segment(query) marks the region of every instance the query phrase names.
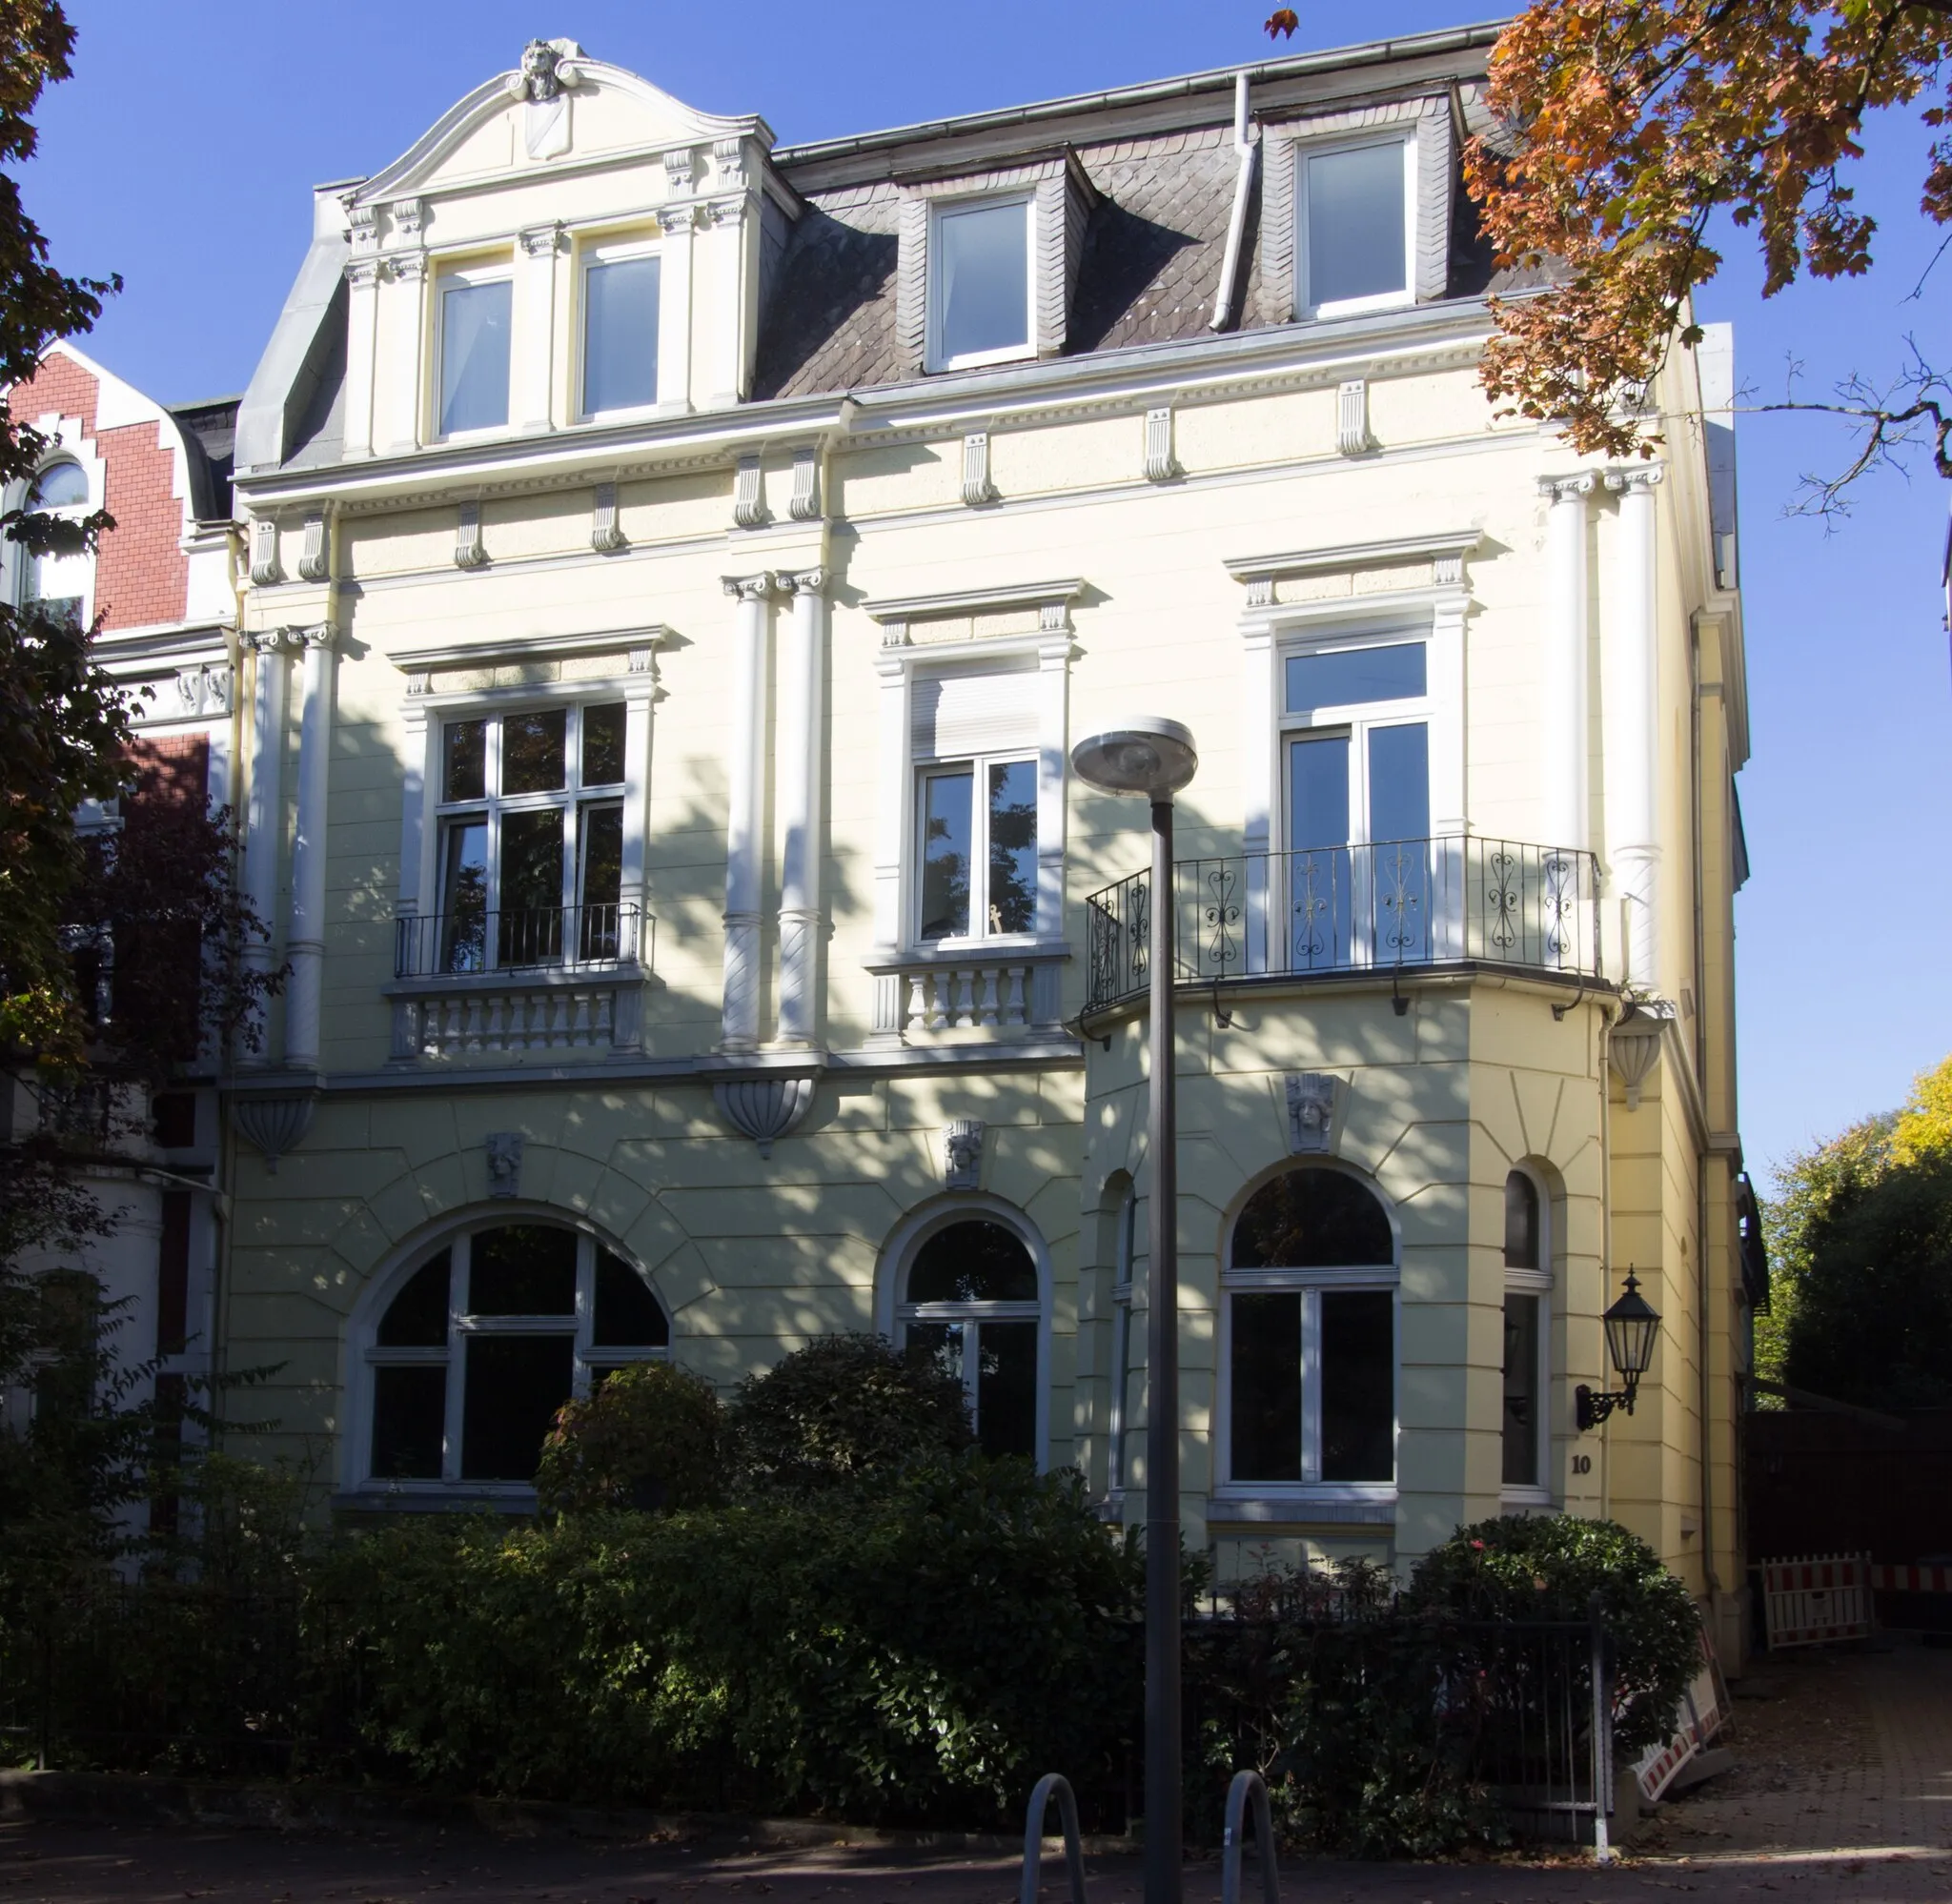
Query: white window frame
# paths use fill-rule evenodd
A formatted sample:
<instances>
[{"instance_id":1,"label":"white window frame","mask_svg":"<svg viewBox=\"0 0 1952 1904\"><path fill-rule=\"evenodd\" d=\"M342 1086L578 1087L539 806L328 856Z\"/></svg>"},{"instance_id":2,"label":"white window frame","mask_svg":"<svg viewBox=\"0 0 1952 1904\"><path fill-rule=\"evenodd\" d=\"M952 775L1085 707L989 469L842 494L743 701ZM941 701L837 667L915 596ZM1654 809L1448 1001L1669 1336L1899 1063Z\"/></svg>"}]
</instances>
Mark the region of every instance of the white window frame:
<instances>
[{"instance_id":1,"label":"white window frame","mask_svg":"<svg viewBox=\"0 0 1952 1904\"><path fill-rule=\"evenodd\" d=\"M897 1226L884 1246L878 1280L877 1329L899 1348L905 1345L908 1322L1035 1321L1037 1327L1034 1447L1037 1470L1048 1470L1051 1366L1051 1318L1053 1281L1048 1249L1034 1224L1016 1206L986 1193L965 1192L936 1202L912 1214ZM1011 1231L1027 1249L1036 1273L1039 1293L1034 1305L1025 1302L968 1304L910 1304L906 1296L908 1276L922 1246L936 1234L958 1224L972 1221L996 1223ZM966 1332L964 1379L972 1428L976 1426L976 1378Z\"/></svg>"},{"instance_id":2,"label":"white window frame","mask_svg":"<svg viewBox=\"0 0 1952 1904\"><path fill-rule=\"evenodd\" d=\"M578 1399L589 1394L591 1369L671 1360L671 1347L600 1347L593 1344L596 1254L601 1249L620 1259L642 1280L665 1316L668 1336L676 1343L675 1312L642 1265L618 1243L554 1206L512 1201L486 1211L478 1207L435 1235L421 1238L370 1283L348 1334L348 1409L343 1484L349 1495L437 1499L460 1495L521 1504L534 1503L537 1490L525 1482L462 1478L459 1474L466 1385L464 1343L472 1336L498 1333L525 1335L560 1334L574 1338L572 1393ZM466 1240L485 1230L528 1223L570 1231L578 1237L577 1307L572 1317L473 1317L456 1307L457 1292L464 1288ZM443 1474L439 1477L375 1477L372 1473L374 1412L377 1391L374 1369L400 1366L439 1366L448 1369L443 1443ZM376 1339L388 1308L417 1272L442 1249L451 1250L447 1341L440 1348L381 1348Z\"/></svg>"},{"instance_id":3,"label":"white window frame","mask_svg":"<svg viewBox=\"0 0 1952 1904\"><path fill-rule=\"evenodd\" d=\"M104 505L106 462L89 456L79 446L65 440L48 454L30 478L18 486L10 506L27 510L35 488L48 472L66 463L79 469L88 494L82 503L52 506L41 512L54 518L79 522ZM79 593L81 626L85 629L92 626L95 611L97 551L89 551L57 559L74 562L83 584ZM34 558L20 543L7 544L13 569L10 598L23 609L29 603Z\"/></svg>"},{"instance_id":4,"label":"white window frame","mask_svg":"<svg viewBox=\"0 0 1952 1904\"><path fill-rule=\"evenodd\" d=\"M1415 302L1417 247L1416 135L1413 129L1407 129L1297 144L1295 154L1295 309L1303 320L1325 320L1410 306ZM1356 150L1393 144L1402 149L1405 286L1399 290L1316 304L1309 279L1309 167L1313 161Z\"/></svg>"},{"instance_id":5,"label":"white window frame","mask_svg":"<svg viewBox=\"0 0 1952 1904\"><path fill-rule=\"evenodd\" d=\"M1393 1262L1388 1266L1231 1268L1234 1228L1252 1197L1275 1178L1262 1179L1241 1202L1225 1229L1220 1280L1219 1375L1214 1418L1215 1500L1289 1504L1393 1504L1398 1498L1401 1471L1402 1393L1402 1348L1401 1231L1393 1210L1373 1183L1352 1171L1343 1171L1375 1198L1390 1225ZM1392 1298L1393 1480L1386 1483L1321 1480L1320 1297L1324 1293L1387 1292ZM1302 1477L1300 1482L1233 1479L1231 1439L1233 1361L1232 1296L1245 1293L1299 1293L1302 1299ZM1332 1159L1286 1166L1276 1177L1295 1168L1335 1170Z\"/></svg>"},{"instance_id":6,"label":"white window frame","mask_svg":"<svg viewBox=\"0 0 1952 1904\"><path fill-rule=\"evenodd\" d=\"M631 803L628 780L630 706L619 689L580 681L575 699L523 699L478 707L441 708L433 738L434 774L429 810L434 856L433 889L429 913L441 914L445 890L446 842L451 824L480 814L487 824L488 917L498 916L501 909L501 834L503 819L512 814L562 809L564 860L559 902L565 909L582 906L582 864L579 848L584 809L618 804L627 831ZM502 739L506 720L525 714L559 711L565 713L564 779L562 787L539 793L508 795L500 791ZM583 717L589 707L624 706L624 780L585 786L582 781ZM446 800L447 728L474 719L485 722L482 796L477 798ZM571 955L566 936L563 954L551 967L629 962L582 960ZM481 973L497 971L495 936L490 934ZM627 875L620 882L619 905L633 903Z\"/></svg>"},{"instance_id":7,"label":"white window frame","mask_svg":"<svg viewBox=\"0 0 1952 1904\"><path fill-rule=\"evenodd\" d=\"M1520 1510L1552 1507L1556 1501L1552 1469L1553 1434L1552 1346L1555 1327L1554 1299L1556 1287L1552 1200L1536 1170L1518 1164L1507 1173L1523 1177L1531 1185L1537 1201L1537 1267L1503 1267L1503 1295L1534 1295L1540 1303L1535 1378L1538 1418L1535 1426L1537 1484L1501 1484L1501 1504L1506 1509ZM1503 1401L1500 1387L1500 1466L1502 1474Z\"/></svg>"},{"instance_id":8,"label":"white window frame","mask_svg":"<svg viewBox=\"0 0 1952 1904\"><path fill-rule=\"evenodd\" d=\"M436 270L433 302L432 376L429 394L429 440L436 443L464 443L506 435L513 428L517 395L516 360L518 294L513 259L462 263ZM502 282L510 286L510 323L507 412L501 423L450 432L442 429L445 338L445 299L449 290Z\"/></svg>"},{"instance_id":9,"label":"white window frame","mask_svg":"<svg viewBox=\"0 0 1952 1904\"><path fill-rule=\"evenodd\" d=\"M966 370L1034 357L1037 350L1038 260L1037 204L1035 191L1022 189L961 197L932 199L928 209L925 370L930 373ZM1025 343L985 351L947 355L942 344L942 322L946 313L940 280L944 249L940 236L942 222L957 213L1018 204L1025 209L1026 268Z\"/></svg>"},{"instance_id":10,"label":"white window frame","mask_svg":"<svg viewBox=\"0 0 1952 1904\"><path fill-rule=\"evenodd\" d=\"M1030 946L1037 942L1041 893L1033 905L1032 926L1025 932L993 932L988 929L989 814L987 796L987 769L997 766L1026 764L1037 768L1039 754L1034 743L983 754L941 757L914 763L912 866L908 936L913 945L947 950ZM924 788L929 779L966 770L971 777L969 932L932 939L923 938L926 807Z\"/></svg>"},{"instance_id":11,"label":"white window frame","mask_svg":"<svg viewBox=\"0 0 1952 1904\"><path fill-rule=\"evenodd\" d=\"M640 235L584 242L578 248L574 368L575 415L580 423L630 420L656 414L663 402L667 369L663 339L663 314L669 272L661 236ZM660 259L658 310L654 326L657 345L657 386L647 403L600 411L590 408L586 400L587 334L590 314L589 280L593 268L641 258Z\"/></svg>"}]
</instances>

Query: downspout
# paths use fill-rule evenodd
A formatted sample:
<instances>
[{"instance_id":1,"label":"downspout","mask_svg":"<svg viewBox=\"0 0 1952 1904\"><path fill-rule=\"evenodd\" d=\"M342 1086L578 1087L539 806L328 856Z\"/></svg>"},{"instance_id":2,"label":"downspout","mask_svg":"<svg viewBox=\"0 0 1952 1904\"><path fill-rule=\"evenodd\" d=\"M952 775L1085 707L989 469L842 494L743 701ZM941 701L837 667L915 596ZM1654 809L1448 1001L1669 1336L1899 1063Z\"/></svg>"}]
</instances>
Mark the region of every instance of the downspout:
<instances>
[{"instance_id":1,"label":"downspout","mask_svg":"<svg viewBox=\"0 0 1952 1904\"><path fill-rule=\"evenodd\" d=\"M1723 1588L1716 1565L1711 1406L1713 1387L1710 1367L1708 1192L1706 1170L1709 1160L1705 1154L1698 1164L1698 1219L1696 1255L1698 1319L1698 1381L1701 1444L1700 1479L1704 1576L1713 1618L1718 1623ZM1705 955L1700 664L1699 627L1690 630L1691 806L1694 920L1694 974L1696 984L1696 1063L1706 1098Z\"/></svg>"},{"instance_id":2,"label":"downspout","mask_svg":"<svg viewBox=\"0 0 1952 1904\"><path fill-rule=\"evenodd\" d=\"M1249 112L1250 73L1244 69L1236 74L1233 142L1237 162L1236 184L1210 330L1217 333L1231 329L1248 210L1258 147L1251 135Z\"/></svg>"}]
</instances>

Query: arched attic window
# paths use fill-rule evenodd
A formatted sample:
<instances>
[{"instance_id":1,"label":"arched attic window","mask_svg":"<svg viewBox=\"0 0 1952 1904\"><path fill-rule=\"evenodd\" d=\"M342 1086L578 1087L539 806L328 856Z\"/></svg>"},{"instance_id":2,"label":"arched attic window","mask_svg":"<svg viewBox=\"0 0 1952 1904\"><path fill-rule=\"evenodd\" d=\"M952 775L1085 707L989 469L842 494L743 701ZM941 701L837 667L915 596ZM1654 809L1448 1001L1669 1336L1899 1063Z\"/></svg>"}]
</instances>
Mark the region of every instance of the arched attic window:
<instances>
[{"instance_id":1,"label":"arched attic window","mask_svg":"<svg viewBox=\"0 0 1952 1904\"><path fill-rule=\"evenodd\" d=\"M85 625L92 594L94 557L86 551L62 554L50 552L25 555L20 570L20 599L22 606L35 608L46 617L76 626ZM79 463L65 456L45 466L36 477L23 505L29 510L76 521L92 513L93 503L87 475Z\"/></svg>"}]
</instances>

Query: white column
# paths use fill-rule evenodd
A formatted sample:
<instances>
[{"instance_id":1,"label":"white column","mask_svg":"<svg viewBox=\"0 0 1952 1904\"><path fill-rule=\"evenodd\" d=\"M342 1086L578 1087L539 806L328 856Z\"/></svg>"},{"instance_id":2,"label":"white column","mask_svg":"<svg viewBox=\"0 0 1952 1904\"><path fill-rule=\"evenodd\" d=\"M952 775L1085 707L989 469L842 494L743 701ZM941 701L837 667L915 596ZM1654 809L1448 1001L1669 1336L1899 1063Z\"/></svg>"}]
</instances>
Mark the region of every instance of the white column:
<instances>
[{"instance_id":1,"label":"white column","mask_svg":"<svg viewBox=\"0 0 1952 1904\"><path fill-rule=\"evenodd\" d=\"M1038 693L1039 752L1037 841L1038 880L1034 929L1038 937L1054 939L1063 935L1065 913L1065 861L1068 823L1066 793L1068 754L1068 671L1073 636L1063 608L1046 608L1047 638L1040 642Z\"/></svg>"},{"instance_id":2,"label":"white column","mask_svg":"<svg viewBox=\"0 0 1952 1904\"><path fill-rule=\"evenodd\" d=\"M911 822L912 750L909 712L910 671L907 662L907 626L892 620L883 625L883 646L874 661L879 684L878 712L877 813L873 875L873 945L877 962L897 959L908 936L903 915L905 847ZM890 972L876 976L870 1042L878 1044L901 1044L904 1015L901 976Z\"/></svg>"},{"instance_id":3,"label":"white column","mask_svg":"<svg viewBox=\"0 0 1952 1904\"><path fill-rule=\"evenodd\" d=\"M1596 484L1594 475L1586 473L1571 476L1539 479L1539 493L1552 500L1548 517L1541 754L1543 772L1543 845L1583 851L1590 834L1590 703L1588 680L1589 595L1587 556L1588 496Z\"/></svg>"},{"instance_id":4,"label":"white column","mask_svg":"<svg viewBox=\"0 0 1952 1904\"><path fill-rule=\"evenodd\" d=\"M256 632L244 638L255 652L255 678L252 722L252 752L247 799L244 853L244 886L253 912L268 933L275 934L282 822L281 782L284 741L287 630ZM273 963L274 944L254 937L247 939L243 952L244 963L254 972L269 972ZM257 1021L258 1049L240 1044L239 1064L256 1066L269 1063L261 1014Z\"/></svg>"},{"instance_id":5,"label":"white column","mask_svg":"<svg viewBox=\"0 0 1952 1904\"><path fill-rule=\"evenodd\" d=\"M562 226L552 223L521 231L518 291L520 314L512 346L512 420L525 433L544 433L552 427L552 387L555 375L554 323L557 296L557 261L562 239Z\"/></svg>"},{"instance_id":6,"label":"white column","mask_svg":"<svg viewBox=\"0 0 1952 1904\"><path fill-rule=\"evenodd\" d=\"M1656 906L1660 848L1657 833L1658 692L1656 487L1663 476L1659 463L1610 473L1606 486L1620 495L1618 576L1606 665L1605 768L1607 852L1615 891L1625 901L1626 978L1651 987L1658 982L1658 937Z\"/></svg>"},{"instance_id":7,"label":"white column","mask_svg":"<svg viewBox=\"0 0 1952 1904\"><path fill-rule=\"evenodd\" d=\"M304 661L296 817L293 861L292 901L287 949L291 969L286 998L286 1062L295 1067L315 1067L319 1060L332 703L335 686L336 632L330 622L303 629Z\"/></svg>"},{"instance_id":8,"label":"white column","mask_svg":"<svg viewBox=\"0 0 1952 1904\"><path fill-rule=\"evenodd\" d=\"M347 459L369 457L373 453L378 289L384 266L376 257L351 262L346 268L349 294L344 408L344 456Z\"/></svg>"},{"instance_id":9,"label":"white column","mask_svg":"<svg viewBox=\"0 0 1952 1904\"><path fill-rule=\"evenodd\" d=\"M391 256L387 266L397 288L389 294L397 306L394 334L396 351L389 397L376 411L375 440L394 452L412 450L421 444L426 395L424 385L428 320L425 303L429 273L427 253L418 251Z\"/></svg>"},{"instance_id":10,"label":"white column","mask_svg":"<svg viewBox=\"0 0 1952 1904\"><path fill-rule=\"evenodd\" d=\"M762 975L762 830L765 761L768 638L768 601L777 584L774 575L764 572L754 576L722 578L726 593L739 600L733 650L732 704L727 754L729 767L724 964L722 1049L737 1052L758 1048Z\"/></svg>"},{"instance_id":11,"label":"white column","mask_svg":"<svg viewBox=\"0 0 1952 1904\"><path fill-rule=\"evenodd\" d=\"M713 228L711 242L717 253L713 304L713 361L709 370L712 408L729 407L741 401L744 393L745 338L749 322L748 304L747 233L745 204L742 199L736 203L714 202L708 213Z\"/></svg>"},{"instance_id":12,"label":"white column","mask_svg":"<svg viewBox=\"0 0 1952 1904\"><path fill-rule=\"evenodd\" d=\"M826 571L815 567L781 578L793 592L793 611L781 652L776 830L780 843L781 901L779 919L781 967L777 1038L781 1044L813 1047L819 1043L819 956L824 916L822 905L822 802L824 665L826 643Z\"/></svg>"},{"instance_id":13,"label":"white column","mask_svg":"<svg viewBox=\"0 0 1952 1904\"><path fill-rule=\"evenodd\" d=\"M624 800L621 842L620 902L625 908L636 907L638 913L636 957L647 963L650 951L647 924L642 918L646 901L647 847L652 718L657 686L655 649L647 646L629 651L629 673L625 686Z\"/></svg>"},{"instance_id":14,"label":"white column","mask_svg":"<svg viewBox=\"0 0 1952 1904\"><path fill-rule=\"evenodd\" d=\"M696 206L689 201L661 208L657 214L661 231L658 388L659 409L676 414L691 410L692 272L694 256Z\"/></svg>"},{"instance_id":15,"label":"white column","mask_svg":"<svg viewBox=\"0 0 1952 1904\"><path fill-rule=\"evenodd\" d=\"M1466 957L1469 940L1466 865L1470 863L1468 797L1465 736L1467 731L1465 644L1466 599L1461 558L1439 558L1434 571L1438 584L1454 584L1456 591L1434 603L1428 655L1428 688L1433 711L1427 736L1431 830L1434 841L1430 857L1430 875L1433 884L1429 927L1432 951L1441 960Z\"/></svg>"}]
</instances>

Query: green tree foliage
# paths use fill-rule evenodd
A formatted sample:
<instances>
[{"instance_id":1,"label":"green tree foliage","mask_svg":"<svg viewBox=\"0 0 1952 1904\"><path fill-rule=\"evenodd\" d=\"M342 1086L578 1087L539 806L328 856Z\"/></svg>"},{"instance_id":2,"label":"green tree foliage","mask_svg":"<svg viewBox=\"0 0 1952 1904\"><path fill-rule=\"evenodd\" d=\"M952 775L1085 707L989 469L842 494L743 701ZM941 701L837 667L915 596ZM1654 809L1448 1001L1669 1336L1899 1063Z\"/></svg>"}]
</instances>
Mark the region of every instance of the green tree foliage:
<instances>
[{"instance_id":1,"label":"green tree foliage","mask_svg":"<svg viewBox=\"0 0 1952 1904\"><path fill-rule=\"evenodd\" d=\"M857 1485L916 1462L956 1456L973 1441L962 1384L925 1357L901 1353L881 1337L858 1332L823 1337L741 1385L732 1407L734 1434L748 1486L800 1494Z\"/></svg>"},{"instance_id":2,"label":"green tree foliage","mask_svg":"<svg viewBox=\"0 0 1952 1904\"><path fill-rule=\"evenodd\" d=\"M1771 1313L1759 1320L1757 1371L1761 1377L1862 1406L1884 1408L1952 1405L1952 1058L1919 1077L1903 1108L1868 1119L1789 1161L1763 1213L1771 1259Z\"/></svg>"},{"instance_id":3,"label":"green tree foliage","mask_svg":"<svg viewBox=\"0 0 1952 1904\"><path fill-rule=\"evenodd\" d=\"M713 1505L725 1497L727 1474L725 1413L710 1382L667 1363L649 1363L616 1370L586 1398L565 1404L543 1446L536 1482L539 1504L544 1513L588 1513L606 1509L676 1510Z\"/></svg>"}]
</instances>

